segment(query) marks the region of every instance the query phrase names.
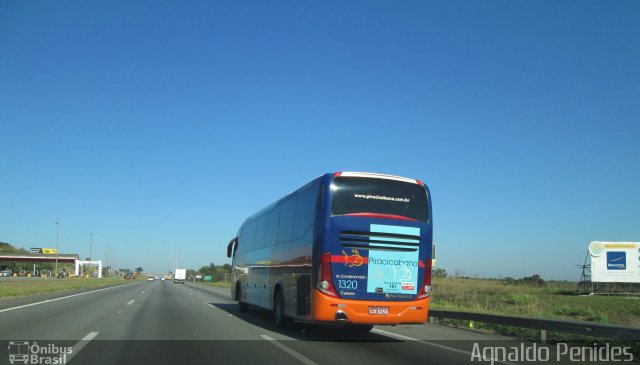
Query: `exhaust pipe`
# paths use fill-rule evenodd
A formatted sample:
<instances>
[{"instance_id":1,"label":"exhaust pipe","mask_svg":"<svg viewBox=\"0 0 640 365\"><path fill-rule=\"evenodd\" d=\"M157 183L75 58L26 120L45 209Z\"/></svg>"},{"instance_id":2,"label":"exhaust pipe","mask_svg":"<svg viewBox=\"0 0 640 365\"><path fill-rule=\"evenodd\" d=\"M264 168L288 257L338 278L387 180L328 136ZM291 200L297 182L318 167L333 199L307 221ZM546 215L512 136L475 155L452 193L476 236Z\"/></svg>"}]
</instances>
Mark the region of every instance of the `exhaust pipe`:
<instances>
[{"instance_id":1,"label":"exhaust pipe","mask_svg":"<svg viewBox=\"0 0 640 365\"><path fill-rule=\"evenodd\" d=\"M349 321L348 320L348 316L342 310L338 310L335 314L335 320L341 322Z\"/></svg>"}]
</instances>

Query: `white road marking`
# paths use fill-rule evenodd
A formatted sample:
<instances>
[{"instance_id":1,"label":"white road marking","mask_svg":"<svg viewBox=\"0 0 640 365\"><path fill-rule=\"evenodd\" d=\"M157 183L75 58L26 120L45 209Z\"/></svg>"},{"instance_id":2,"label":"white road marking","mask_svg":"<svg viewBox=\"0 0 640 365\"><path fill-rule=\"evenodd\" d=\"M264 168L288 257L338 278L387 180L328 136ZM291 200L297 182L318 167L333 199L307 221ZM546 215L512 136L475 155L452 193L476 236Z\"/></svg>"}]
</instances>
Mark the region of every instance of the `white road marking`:
<instances>
[{"instance_id":1,"label":"white road marking","mask_svg":"<svg viewBox=\"0 0 640 365\"><path fill-rule=\"evenodd\" d=\"M267 335L259 335L263 338L272 344L299 360L305 364L310 365L318 365L317 363L308 358L285 345L273 338Z\"/></svg>"},{"instance_id":2,"label":"white road marking","mask_svg":"<svg viewBox=\"0 0 640 365\"><path fill-rule=\"evenodd\" d=\"M86 336L73 346L72 351L72 352L66 359L67 364L74 356L75 356L91 341L100 333L98 332L91 332L86 335Z\"/></svg>"},{"instance_id":3,"label":"white road marking","mask_svg":"<svg viewBox=\"0 0 640 365\"><path fill-rule=\"evenodd\" d=\"M401 339L411 341L421 341L418 339L414 338L398 334L382 330L374 328L373 330L372 328L372 332L374 332L389 336L395 337Z\"/></svg>"},{"instance_id":4,"label":"white road marking","mask_svg":"<svg viewBox=\"0 0 640 365\"><path fill-rule=\"evenodd\" d=\"M42 301L14 307L0 310L0 313L28 307L37 305L47 303L79 296L97 292L126 286L131 285L140 284L138 283L134 283L130 284L126 284L106 288L98 289L90 291L66 296Z\"/></svg>"},{"instance_id":5,"label":"white road marking","mask_svg":"<svg viewBox=\"0 0 640 365\"><path fill-rule=\"evenodd\" d=\"M377 333L404 340L421 342L421 343L446 350L463 354L470 356L472 355L472 352L458 349L444 345L425 340L421 340L419 339L390 332L375 328L371 331ZM493 363L498 363L510 365L520 365L513 362L505 361L501 361L494 359L488 359L484 359L484 361L490 361Z\"/></svg>"},{"instance_id":6,"label":"white road marking","mask_svg":"<svg viewBox=\"0 0 640 365\"><path fill-rule=\"evenodd\" d=\"M135 301L136 300L131 300L126 304L127 306L133 304Z\"/></svg>"}]
</instances>

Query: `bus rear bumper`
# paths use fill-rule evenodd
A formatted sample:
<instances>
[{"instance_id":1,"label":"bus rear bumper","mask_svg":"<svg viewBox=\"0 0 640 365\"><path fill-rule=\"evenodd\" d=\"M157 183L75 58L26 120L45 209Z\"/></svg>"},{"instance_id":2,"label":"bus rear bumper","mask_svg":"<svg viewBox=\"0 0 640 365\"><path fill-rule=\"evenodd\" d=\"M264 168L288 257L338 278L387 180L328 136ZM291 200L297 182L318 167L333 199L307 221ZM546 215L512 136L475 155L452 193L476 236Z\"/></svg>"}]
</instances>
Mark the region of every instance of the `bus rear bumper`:
<instances>
[{"instance_id":1,"label":"bus rear bumper","mask_svg":"<svg viewBox=\"0 0 640 365\"><path fill-rule=\"evenodd\" d=\"M398 302L399 301L369 301L349 300L338 298L334 298L321 293L317 290L313 290L312 299L312 308L313 316L316 321L340 323L367 324L417 324L426 322L428 313L429 298L419 300ZM388 307L388 315L380 315L369 314L369 307Z\"/></svg>"}]
</instances>

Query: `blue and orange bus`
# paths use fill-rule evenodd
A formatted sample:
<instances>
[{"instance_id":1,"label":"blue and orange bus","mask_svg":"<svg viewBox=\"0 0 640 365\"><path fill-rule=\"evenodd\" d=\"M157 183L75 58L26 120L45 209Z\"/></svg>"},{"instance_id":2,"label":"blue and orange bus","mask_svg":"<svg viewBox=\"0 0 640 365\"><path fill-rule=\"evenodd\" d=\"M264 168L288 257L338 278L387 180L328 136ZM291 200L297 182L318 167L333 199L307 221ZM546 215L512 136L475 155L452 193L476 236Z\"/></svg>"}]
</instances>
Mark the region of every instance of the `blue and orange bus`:
<instances>
[{"instance_id":1,"label":"blue and orange bus","mask_svg":"<svg viewBox=\"0 0 640 365\"><path fill-rule=\"evenodd\" d=\"M252 305L273 311L276 324L283 328L293 320L299 322L341 323L348 329L368 331L376 324L424 323L427 319L431 282L432 231L431 200L428 188L419 180L383 174L356 172L339 172L324 174L246 219L227 247L227 256L232 258L233 273L231 291L233 298L238 301L240 310L245 311Z\"/></svg>"}]
</instances>

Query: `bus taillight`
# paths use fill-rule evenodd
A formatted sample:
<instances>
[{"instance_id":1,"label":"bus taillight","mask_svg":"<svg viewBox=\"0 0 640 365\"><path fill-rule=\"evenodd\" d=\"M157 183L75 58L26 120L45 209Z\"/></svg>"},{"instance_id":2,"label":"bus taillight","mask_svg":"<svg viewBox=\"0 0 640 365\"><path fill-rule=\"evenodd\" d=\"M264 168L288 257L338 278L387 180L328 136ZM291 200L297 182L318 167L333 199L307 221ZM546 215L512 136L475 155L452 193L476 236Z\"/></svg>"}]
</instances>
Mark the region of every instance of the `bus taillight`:
<instances>
[{"instance_id":1,"label":"bus taillight","mask_svg":"<svg viewBox=\"0 0 640 365\"><path fill-rule=\"evenodd\" d=\"M332 283L331 264L331 253L325 253L321 255L319 268L318 279L318 289L322 292L328 295L332 296L337 297L335 289Z\"/></svg>"},{"instance_id":2,"label":"bus taillight","mask_svg":"<svg viewBox=\"0 0 640 365\"><path fill-rule=\"evenodd\" d=\"M423 282L420 288L417 299L423 299L429 297L431 293L432 287L431 288L432 265L432 260L427 258L426 262L425 273L424 277Z\"/></svg>"}]
</instances>

